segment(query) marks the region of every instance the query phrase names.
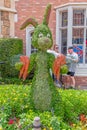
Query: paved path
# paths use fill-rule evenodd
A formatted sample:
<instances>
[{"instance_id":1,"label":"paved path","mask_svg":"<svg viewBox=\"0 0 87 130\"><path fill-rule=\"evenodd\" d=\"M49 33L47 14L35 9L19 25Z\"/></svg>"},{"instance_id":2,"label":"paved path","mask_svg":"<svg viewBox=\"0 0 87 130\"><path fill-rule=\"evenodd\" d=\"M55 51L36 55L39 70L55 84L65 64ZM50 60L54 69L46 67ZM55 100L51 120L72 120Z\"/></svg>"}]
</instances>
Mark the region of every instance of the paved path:
<instances>
[{"instance_id":1,"label":"paved path","mask_svg":"<svg viewBox=\"0 0 87 130\"><path fill-rule=\"evenodd\" d=\"M83 90L87 90L87 86L81 86L80 89Z\"/></svg>"},{"instance_id":2,"label":"paved path","mask_svg":"<svg viewBox=\"0 0 87 130\"><path fill-rule=\"evenodd\" d=\"M78 90L87 90L87 86L79 86L75 88ZM65 87L65 89L69 89L69 87Z\"/></svg>"}]
</instances>

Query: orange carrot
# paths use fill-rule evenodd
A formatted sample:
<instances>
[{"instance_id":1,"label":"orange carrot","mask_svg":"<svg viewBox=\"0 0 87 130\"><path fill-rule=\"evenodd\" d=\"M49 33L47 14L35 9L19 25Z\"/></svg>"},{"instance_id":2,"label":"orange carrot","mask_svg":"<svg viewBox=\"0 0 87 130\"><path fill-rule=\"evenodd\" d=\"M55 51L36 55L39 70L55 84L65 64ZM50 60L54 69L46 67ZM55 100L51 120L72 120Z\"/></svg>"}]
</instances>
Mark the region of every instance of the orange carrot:
<instances>
[{"instance_id":1,"label":"orange carrot","mask_svg":"<svg viewBox=\"0 0 87 130\"><path fill-rule=\"evenodd\" d=\"M59 80L60 74L60 69L62 65L66 64L65 56L62 54L56 58L53 64L53 72L57 79Z\"/></svg>"},{"instance_id":2,"label":"orange carrot","mask_svg":"<svg viewBox=\"0 0 87 130\"><path fill-rule=\"evenodd\" d=\"M26 55L25 60L25 66L23 76L23 80L25 80L27 78L28 74L28 70L30 62L28 57Z\"/></svg>"},{"instance_id":3,"label":"orange carrot","mask_svg":"<svg viewBox=\"0 0 87 130\"><path fill-rule=\"evenodd\" d=\"M20 71L19 78L23 78L24 81L27 77L28 73L29 62L30 64L29 58L26 56L21 56L20 59L21 62L23 62L23 65Z\"/></svg>"},{"instance_id":4,"label":"orange carrot","mask_svg":"<svg viewBox=\"0 0 87 130\"><path fill-rule=\"evenodd\" d=\"M20 70L19 78L23 78L22 77L24 71L25 65L25 61L24 56L20 56L20 62L23 62L23 65L21 69Z\"/></svg>"}]
</instances>

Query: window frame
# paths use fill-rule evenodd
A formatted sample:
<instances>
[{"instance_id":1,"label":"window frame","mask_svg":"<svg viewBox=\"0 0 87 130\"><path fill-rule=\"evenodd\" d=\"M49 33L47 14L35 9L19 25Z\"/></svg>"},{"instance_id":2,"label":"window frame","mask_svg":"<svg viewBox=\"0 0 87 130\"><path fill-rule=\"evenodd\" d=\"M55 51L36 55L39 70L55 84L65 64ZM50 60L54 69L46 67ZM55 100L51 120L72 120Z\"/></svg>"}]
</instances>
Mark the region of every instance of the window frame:
<instances>
[{"instance_id":1,"label":"window frame","mask_svg":"<svg viewBox=\"0 0 87 130\"><path fill-rule=\"evenodd\" d=\"M72 37L72 32L73 28L78 28L78 27L74 26L73 25L73 18L72 20L73 16L73 10L76 9L84 9L85 11L84 26L80 25L82 26L79 26L79 28L85 28L84 29L84 33L85 31L84 36L84 42L86 39L86 34L87 24L86 26L87 20L87 5L86 7L87 3L87 1L85 5L85 3L82 4L81 2L81 6L79 3L75 4L76 3L70 4L68 4L57 7L56 12L56 43L58 43L60 50L61 52L61 29L67 28L67 48L72 45L72 39L71 41ZM60 24L61 20L60 22L61 16L62 15L60 15L62 11L65 11L63 10L68 10L68 23L67 27L61 27ZM83 67L83 64L86 68L87 66L87 62L85 65L85 51L86 47L85 46L85 42L83 45L84 54L83 55L83 63L79 65L81 66L79 67Z\"/></svg>"},{"instance_id":2,"label":"window frame","mask_svg":"<svg viewBox=\"0 0 87 130\"><path fill-rule=\"evenodd\" d=\"M0 39L1 37L1 9L0 11Z\"/></svg>"}]
</instances>

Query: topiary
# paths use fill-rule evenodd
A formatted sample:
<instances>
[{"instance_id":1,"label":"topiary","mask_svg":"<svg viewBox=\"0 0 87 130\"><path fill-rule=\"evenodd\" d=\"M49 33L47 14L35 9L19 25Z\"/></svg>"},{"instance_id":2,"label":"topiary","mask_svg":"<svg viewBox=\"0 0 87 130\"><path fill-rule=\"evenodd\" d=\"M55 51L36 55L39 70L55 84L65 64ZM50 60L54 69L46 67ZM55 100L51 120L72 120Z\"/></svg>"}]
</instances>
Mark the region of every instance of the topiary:
<instances>
[{"instance_id":1,"label":"topiary","mask_svg":"<svg viewBox=\"0 0 87 130\"><path fill-rule=\"evenodd\" d=\"M52 68L53 64L53 62L55 58L53 55L54 54L47 53L47 49L51 48L53 44L53 41L51 32L48 26L48 22L50 14L51 9L51 5L49 4L48 3L42 24L38 25L38 24L34 18L30 18L23 23L21 27L21 29L23 29L30 24L31 24L35 27L34 32L32 38L32 45L39 50L35 53L32 53L29 60L30 60L30 63L28 73L30 73L33 68L34 67L35 67L35 71L32 85L31 90L31 102L36 110L37 109L38 109L42 111L49 110L57 110L57 114L59 115L63 113L63 110L61 97L57 89L54 85L52 78L50 74L50 68Z\"/></svg>"}]
</instances>

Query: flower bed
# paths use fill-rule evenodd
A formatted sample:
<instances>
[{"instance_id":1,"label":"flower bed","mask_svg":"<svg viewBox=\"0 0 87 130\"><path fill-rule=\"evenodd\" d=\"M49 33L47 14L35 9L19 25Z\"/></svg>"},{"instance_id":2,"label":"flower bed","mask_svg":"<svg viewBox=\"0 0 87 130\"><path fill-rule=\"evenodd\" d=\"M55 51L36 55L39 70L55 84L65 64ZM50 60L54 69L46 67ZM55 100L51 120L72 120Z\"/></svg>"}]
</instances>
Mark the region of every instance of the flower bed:
<instances>
[{"instance_id":1,"label":"flower bed","mask_svg":"<svg viewBox=\"0 0 87 130\"><path fill-rule=\"evenodd\" d=\"M82 129L86 130L87 128L87 116L86 118L87 112L87 91L79 90L66 90L58 89L62 97L62 101L64 109L64 111L62 111L64 116L61 117L57 116L52 108L51 111L46 111L42 112L34 110L33 110L31 105L30 104L30 92L31 86L23 85L1 85L0 88L0 130L25 130L23 129L29 130L27 129L32 130L32 126L33 120L35 116L39 116L41 120L42 128L44 130L48 129L49 130L71 130L69 129L76 130Z\"/></svg>"}]
</instances>

